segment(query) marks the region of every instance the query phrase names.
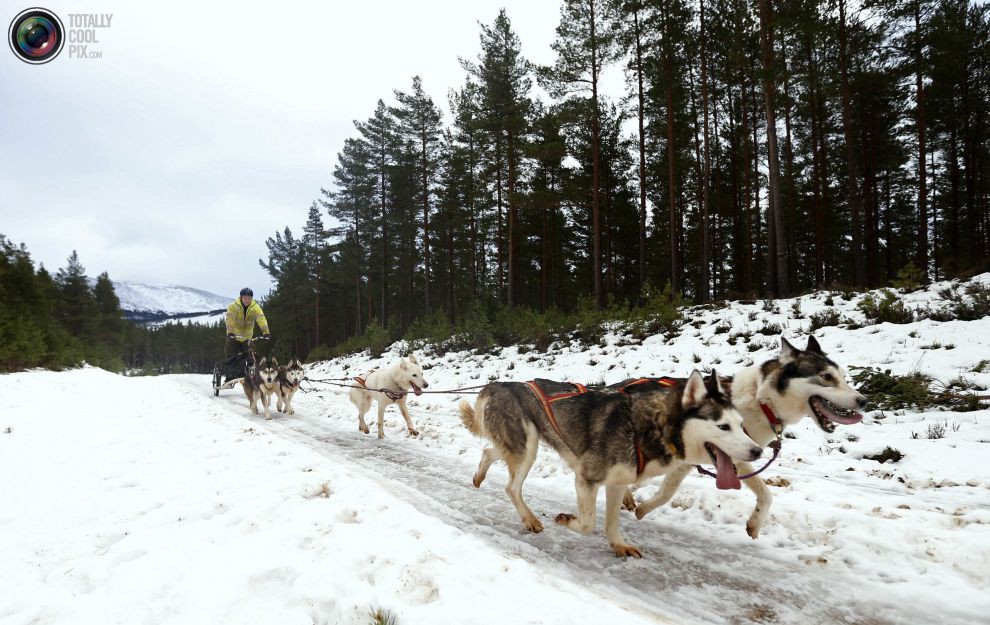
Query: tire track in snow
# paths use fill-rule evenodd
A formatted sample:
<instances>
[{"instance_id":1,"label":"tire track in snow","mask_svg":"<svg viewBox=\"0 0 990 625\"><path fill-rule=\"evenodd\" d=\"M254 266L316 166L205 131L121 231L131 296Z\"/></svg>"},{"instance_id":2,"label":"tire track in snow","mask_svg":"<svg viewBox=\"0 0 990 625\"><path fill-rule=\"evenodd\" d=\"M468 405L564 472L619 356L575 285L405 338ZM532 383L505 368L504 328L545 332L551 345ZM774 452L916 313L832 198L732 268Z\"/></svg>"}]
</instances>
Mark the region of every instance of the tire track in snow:
<instances>
[{"instance_id":1,"label":"tire track in snow","mask_svg":"<svg viewBox=\"0 0 990 625\"><path fill-rule=\"evenodd\" d=\"M272 422L248 413L242 393L213 398L204 377L181 381L191 392L276 434L307 447L333 460L348 462L382 478L383 486L422 512L438 518L488 542L497 552L520 558L586 588L596 595L665 620L722 623L784 623L830 622L864 625L934 622L950 624L974 622L965 615L943 611L927 613L915 605L906 605L896 593L885 592L883 584L854 579L840 572L799 562L792 551L774 551L758 543L733 541L705 532L704 524L680 525L656 521L638 522L625 510L620 520L625 538L644 552L643 560L622 560L613 555L602 533L604 496L600 496L596 532L585 536L554 524L553 517L560 511L574 512L574 490L562 492L529 480L523 494L546 528L541 534L524 533L516 512L505 494L505 471L492 470L480 490L470 484L478 457L440 455L389 428L384 440L358 432L353 408L343 396L296 395L294 416L278 414ZM334 418L315 415L330 411Z\"/></svg>"}]
</instances>

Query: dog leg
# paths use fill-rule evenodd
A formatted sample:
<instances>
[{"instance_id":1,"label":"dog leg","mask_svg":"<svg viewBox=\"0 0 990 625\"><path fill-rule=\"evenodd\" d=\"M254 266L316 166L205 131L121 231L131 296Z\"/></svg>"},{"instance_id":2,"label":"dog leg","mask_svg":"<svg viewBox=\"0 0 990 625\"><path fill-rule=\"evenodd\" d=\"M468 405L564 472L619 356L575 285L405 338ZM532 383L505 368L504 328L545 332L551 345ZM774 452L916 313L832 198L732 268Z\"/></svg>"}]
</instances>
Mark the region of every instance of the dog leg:
<instances>
[{"instance_id":1,"label":"dog leg","mask_svg":"<svg viewBox=\"0 0 990 625\"><path fill-rule=\"evenodd\" d=\"M283 399L281 392L280 391L277 395L277 408L278 412L284 412L284 408Z\"/></svg>"},{"instance_id":2,"label":"dog leg","mask_svg":"<svg viewBox=\"0 0 990 625\"><path fill-rule=\"evenodd\" d=\"M506 487L506 491L519 513L525 527L536 534L543 530L542 524L523 500L521 492L523 484L535 460L538 450L538 435L533 425L527 427L527 438L525 451L522 457L512 456L512 462L507 461L511 478L509 483Z\"/></svg>"},{"instance_id":3,"label":"dog leg","mask_svg":"<svg viewBox=\"0 0 990 625\"><path fill-rule=\"evenodd\" d=\"M641 558L642 554L638 549L626 543L619 530L619 515L624 495L627 491L626 487L609 485L606 490L605 534L614 552L620 557L628 557Z\"/></svg>"},{"instance_id":4,"label":"dog leg","mask_svg":"<svg viewBox=\"0 0 990 625\"><path fill-rule=\"evenodd\" d=\"M419 434L413 425L413 424L406 405L406 400L404 396L397 402L407 426L408 431L411 436L416 436Z\"/></svg>"},{"instance_id":5,"label":"dog leg","mask_svg":"<svg viewBox=\"0 0 990 625\"><path fill-rule=\"evenodd\" d=\"M291 401L294 394L294 391L288 394L285 401L285 412L290 415L294 415L294 410L291 405Z\"/></svg>"},{"instance_id":6,"label":"dog leg","mask_svg":"<svg viewBox=\"0 0 990 625\"><path fill-rule=\"evenodd\" d=\"M674 495L683 481L690 472L692 465L684 464L667 474L663 481L660 491L648 500L641 503L635 508L635 512L637 519L641 519L647 514L657 508L667 503Z\"/></svg>"},{"instance_id":7,"label":"dog leg","mask_svg":"<svg viewBox=\"0 0 990 625\"><path fill-rule=\"evenodd\" d=\"M578 515L563 513L557 515L555 521L571 529L584 534L594 531L596 520L595 510L598 490L601 484L588 482L578 474L575 474L575 484L577 499Z\"/></svg>"},{"instance_id":8,"label":"dog leg","mask_svg":"<svg viewBox=\"0 0 990 625\"><path fill-rule=\"evenodd\" d=\"M755 476L742 481L756 495L757 501L756 506L747 522L746 530L749 536L754 539L758 538L760 530L768 517L773 495L762 478ZM754 469L750 463L736 460L735 465L738 473L742 474L751 473Z\"/></svg>"},{"instance_id":9,"label":"dog leg","mask_svg":"<svg viewBox=\"0 0 990 625\"><path fill-rule=\"evenodd\" d=\"M635 498L633 493L634 487L630 486L625 489L623 498L622 507L623 509L631 511L635 511L637 506Z\"/></svg>"},{"instance_id":10,"label":"dog leg","mask_svg":"<svg viewBox=\"0 0 990 625\"><path fill-rule=\"evenodd\" d=\"M262 402L264 410L266 420L270 420L273 418L270 409L270 395L266 392L262 392Z\"/></svg>"},{"instance_id":11,"label":"dog leg","mask_svg":"<svg viewBox=\"0 0 990 625\"><path fill-rule=\"evenodd\" d=\"M365 415L370 407L370 403L365 403L364 401L354 402L358 410L359 426L359 430L365 434L369 434L370 430L365 420Z\"/></svg>"},{"instance_id":12,"label":"dog leg","mask_svg":"<svg viewBox=\"0 0 990 625\"><path fill-rule=\"evenodd\" d=\"M491 465L501 457L493 447L486 447L482 453L482 457L477 470L473 478L473 485L477 488L479 488L485 479L488 471Z\"/></svg>"},{"instance_id":13,"label":"dog leg","mask_svg":"<svg viewBox=\"0 0 990 625\"><path fill-rule=\"evenodd\" d=\"M384 431L384 414L387 406L385 404L383 400L378 400L378 417L377 421L378 431L378 438L382 440L385 436Z\"/></svg>"}]
</instances>

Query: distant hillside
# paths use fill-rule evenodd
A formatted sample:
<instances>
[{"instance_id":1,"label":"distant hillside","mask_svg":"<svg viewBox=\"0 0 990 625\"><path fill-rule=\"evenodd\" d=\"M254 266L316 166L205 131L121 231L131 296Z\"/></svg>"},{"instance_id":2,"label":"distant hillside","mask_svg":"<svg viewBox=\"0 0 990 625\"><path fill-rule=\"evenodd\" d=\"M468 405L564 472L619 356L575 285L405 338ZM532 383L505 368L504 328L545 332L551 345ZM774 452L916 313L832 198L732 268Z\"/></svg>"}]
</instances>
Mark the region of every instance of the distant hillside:
<instances>
[{"instance_id":1,"label":"distant hillside","mask_svg":"<svg viewBox=\"0 0 990 625\"><path fill-rule=\"evenodd\" d=\"M195 288L178 285L163 285L124 281L114 281L115 290L125 315L129 319L140 323L159 322L174 319L183 319L193 317L203 317L205 322L213 321L216 313L222 312L233 299Z\"/></svg>"}]
</instances>

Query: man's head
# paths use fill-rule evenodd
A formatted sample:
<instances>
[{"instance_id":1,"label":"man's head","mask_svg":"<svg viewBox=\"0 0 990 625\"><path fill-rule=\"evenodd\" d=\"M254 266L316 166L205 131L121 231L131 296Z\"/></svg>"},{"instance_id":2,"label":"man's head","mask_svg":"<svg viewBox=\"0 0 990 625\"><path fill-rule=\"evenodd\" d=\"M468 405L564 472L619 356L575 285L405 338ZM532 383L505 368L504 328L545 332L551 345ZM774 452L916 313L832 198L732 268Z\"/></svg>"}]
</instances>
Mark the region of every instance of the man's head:
<instances>
[{"instance_id":1,"label":"man's head","mask_svg":"<svg viewBox=\"0 0 990 625\"><path fill-rule=\"evenodd\" d=\"M246 306L250 305L253 300L253 291L248 287L244 287L240 292L240 300L242 305Z\"/></svg>"}]
</instances>

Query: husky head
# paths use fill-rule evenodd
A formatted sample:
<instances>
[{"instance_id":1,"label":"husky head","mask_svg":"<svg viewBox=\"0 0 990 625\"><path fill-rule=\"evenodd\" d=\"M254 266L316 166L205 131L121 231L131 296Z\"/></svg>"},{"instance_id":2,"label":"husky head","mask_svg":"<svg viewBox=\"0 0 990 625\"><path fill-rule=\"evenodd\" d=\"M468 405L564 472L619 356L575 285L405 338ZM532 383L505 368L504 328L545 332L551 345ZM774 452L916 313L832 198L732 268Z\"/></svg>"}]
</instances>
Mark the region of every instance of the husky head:
<instances>
[{"instance_id":1,"label":"husky head","mask_svg":"<svg viewBox=\"0 0 990 625\"><path fill-rule=\"evenodd\" d=\"M423 388L428 388L429 384L426 382L423 371L414 355L410 355L408 359L404 358L400 359L396 375L396 379L401 389L404 390L412 389L416 395L421 395Z\"/></svg>"},{"instance_id":2,"label":"husky head","mask_svg":"<svg viewBox=\"0 0 990 625\"><path fill-rule=\"evenodd\" d=\"M854 424L862 421L863 415L856 410L867 406L867 398L847 384L845 370L826 356L814 336L809 336L806 350L800 350L781 337L781 352L778 360L765 362L760 370L763 375L759 399L768 402L784 424L793 424L810 413L821 429L829 433L833 432L836 424Z\"/></svg>"},{"instance_id":3,"label":"husky head","mask_svg":"<svg viewBox=\"0 0 990 625\"><path fill-rule=\"evenodd\" d=\"M298 386L305 376L305 371L300 362L296 359L292 359L285 367L283 367L285 380L292 386Z\"/></svg>"},{"instance_id":4,"label":"husky head","mask_svg":"<svg viewBox=\"0 0 990 625\"><path fill-rule=\"evenodd\" d=\"M682 437L685 461L695 464L706 464L712 461L716 466L720 482L735 479L735 474L732 459L751 461L760 458L763 450L743 431L743 418L732 405L715 371L706 379L695 369L685 384L681 400L682 418Z\"/></svg>"},{"instance_id":5,"label":"husky head","mask_svg":"<svg viewBox=\"0 0 990 625\"><path fill-rule=\"evenodd\" d=\"M267 363L267 358L263 358L258 365L258 374L262 383L270 385L275 383L278 377L278 365L277 360L273 358L271 363Z\"/></svg>"}]
</instances>

